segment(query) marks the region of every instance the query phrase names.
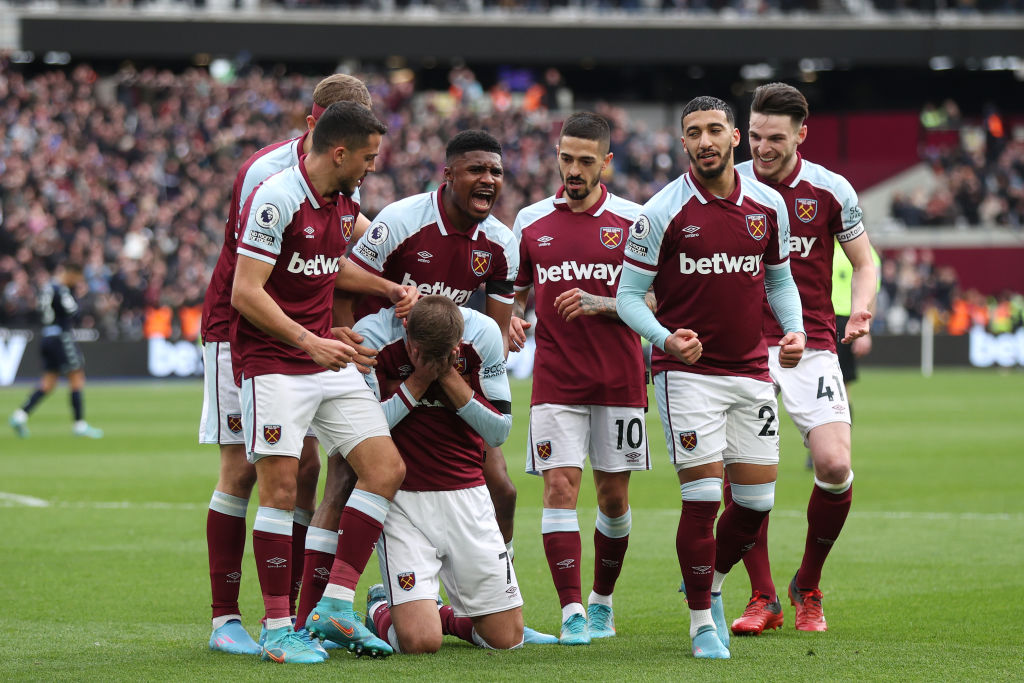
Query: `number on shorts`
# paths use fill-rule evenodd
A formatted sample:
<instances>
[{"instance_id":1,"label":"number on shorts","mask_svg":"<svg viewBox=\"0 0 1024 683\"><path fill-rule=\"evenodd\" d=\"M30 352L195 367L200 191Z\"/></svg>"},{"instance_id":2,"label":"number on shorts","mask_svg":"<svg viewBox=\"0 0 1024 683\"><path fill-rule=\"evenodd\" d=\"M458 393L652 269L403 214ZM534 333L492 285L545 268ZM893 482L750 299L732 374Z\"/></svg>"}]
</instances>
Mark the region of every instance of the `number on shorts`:
<instances>
[{"instance_id":1,"label":"number on shorts","mask_svg":"<svg viewBox=\"0 0 1024 683\"><path fill-rule=\"evenodd\" d=\"M759 436L775 436L777 431L771 427L776 417L774 410L770 406L766 405L760 408L758 415L759 419L765 419L765 422L758 435Z\"/></svg>"},{"instance_id":2,"label":"number on shorts","mask_svg":"<svg viewBox=\"0 0 1024 683\"><path fill-rule=\"evenodd\" d=\"M817 398L827 397L830 402L834 400L834 394L830 385L825 385L825 376L820 376L819 379L817 394ZM832 374L831 379L835 382L836 390L840 399L845 401L845 396L843 390L843 383L839 376Z\"/></svg>"},{"instance_id":3,"label":"number on shorts","mask_svg":"<svg viewBox=\"0 0 1024 683\"><path fill-rule=\"evenodd\" d=\"M508 556L508 552L506 551L498 555L499 559L503 559L506 561L507 575L507 584L511 584L511 563Z\"/></svg>"},{"instance_id":4,"label":"number on shorts","mask_svg":"<svg viewBox=\"0 0 1024 683\"><path fill-rule=\"evenodd\" d=\"M617 442L616 449L621 451L623 444L624 435L629 448L637 448L642 444L643 426L640 418L632 418L626 426L625 421L621 419L615 421L617 429Z\"/></svg>"},{"instance_id":5,"label":"number on shorts","mask_svg":"<svg viewBox=\"0 0 1024 683\"><path fill-rule=\"evenodd\" d=\"M826 385L824 376L820 376L819 379L817 394L817 398L827 397L830 402L833 401L833 392L830 386Z\"/></svg>"}]
</instances>

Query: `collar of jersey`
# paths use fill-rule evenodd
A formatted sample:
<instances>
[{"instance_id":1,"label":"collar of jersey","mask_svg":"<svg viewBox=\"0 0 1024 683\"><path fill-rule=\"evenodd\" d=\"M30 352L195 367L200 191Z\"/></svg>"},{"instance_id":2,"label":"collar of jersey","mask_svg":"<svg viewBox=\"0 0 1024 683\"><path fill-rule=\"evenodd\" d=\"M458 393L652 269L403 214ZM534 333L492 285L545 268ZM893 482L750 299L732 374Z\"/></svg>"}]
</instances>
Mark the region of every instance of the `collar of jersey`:
<instances>
[{"instance_id":1,"label":"collar of jersey","mask_svg":"<svg viewBox=\"0 0 1024 683\"><path fill-rule=\"evenodd\" d=\"M583 213L593 216L599 216L603 211L609 194L605 185L601 182L601 195L597 202ZM567 198L564 197L565 188L563 184L556 193L553 199L553 203L556 209L571 212Z\"/></svg>"},{"instance_id":2,"label":"collar of jersey","mask_svg":"<svg viewBox=\"0 0 1024 683\"><path fill-rule=\"evenodd\" d=\"M690 186L698 200L702 204L706 204L713 200L724 201L738 205L741 205L744 199L741 177L737 170L734 167L735 181L736 185L732 194L728 197L724 198L720 198L712 194L697 181L689 171L684 174L685 183Z\"/></svg>"}]
</instances>

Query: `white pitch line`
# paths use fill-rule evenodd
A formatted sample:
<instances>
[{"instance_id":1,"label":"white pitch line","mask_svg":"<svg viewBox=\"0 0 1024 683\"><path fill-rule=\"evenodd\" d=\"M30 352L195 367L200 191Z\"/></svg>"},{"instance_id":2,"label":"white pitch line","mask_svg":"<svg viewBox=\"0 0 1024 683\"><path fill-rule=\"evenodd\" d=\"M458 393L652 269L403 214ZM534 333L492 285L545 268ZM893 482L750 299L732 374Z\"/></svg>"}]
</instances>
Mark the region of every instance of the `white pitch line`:
<instances>
[{"instance_id":1,"label":"white pitch line","mask_svg":"<svg viewBox=\"0 0 1024 683\"><path fill-rule=\"evenodd\" d=\"M24 507L50 507L50 502L43 499L7 492L0 492L0 507L13 507L17 506Z\"/></svg>"}]
</instances>

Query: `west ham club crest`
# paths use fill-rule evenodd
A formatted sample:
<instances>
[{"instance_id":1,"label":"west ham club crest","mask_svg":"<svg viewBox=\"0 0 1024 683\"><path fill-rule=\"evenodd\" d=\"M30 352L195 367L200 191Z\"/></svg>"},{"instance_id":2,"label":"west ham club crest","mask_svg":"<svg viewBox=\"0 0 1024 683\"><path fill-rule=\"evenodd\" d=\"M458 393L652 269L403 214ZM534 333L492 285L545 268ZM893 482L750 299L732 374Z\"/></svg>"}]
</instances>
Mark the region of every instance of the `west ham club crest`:
<instances>
[{"instance_id":1,"label":"west ham club crest","mask_svg":"<svg viewBox=\"0 0 1024 683\"><path fill-rule=\"evenodd\" d=\"M266 443L273 445L280 441L282 430L280 425L263 425L263 436Z\"/></svg>"},{"instance_id":2,"label":"west ham club crest","mask_svg":"<svg viewBox=\"0 0 1024 683\"><path fill-rule=\"evenodd\" d=\"M345 215L340 217L340 221L341 231L346 243L350 242L353 232L355 219L353 215Z\"/></svg>"},{"instance_id":3,"label":"west ham club crest","mask_svg":"<svg viewBox=\"0 0 1024 683\"><path fill-rule=\"evenodd\" d=\"M766 235L766 218L765 214L752 214L750 215L746 215L746 224L749 234L755 239L759 241Z\"/></svg>"},{"instance_id":4,"label":"west ham club crest","mask_svg":"<svg viewBox=\"0 0 1024 683\"><path fill-rule=\"evenodd\" d=\"M795 210L796 216L801 222L808 223L815 218L817 210L817 199L801 199L799 198L795 200Z\"/></svg>"},{"instance_id":5,"label":"west ham club crest","mask_svg":"<svg viewBox=\"0 0 1024 683\"><path fill-rule=\"evenodd\" d=\"M242 431L241 414L227 414L227 424L228 428L232 433L236 434Z\"/></svg>"},{"instance_id":6,"label":"west ham club crest","mask_svg":"<svg viewBox=\"0 0 1024 683\"><path fill-rule=\"evenodd\" d=\"M410 591L416 584L415 572L404 572L397 574L396 577L400 588L406 591Z\"/></svg>"},{"instance_id":7,"label":"west ham club crest","mask_svg":"<svg viewBox=\"0 0 1024 683\"><path fill-rule=\"evenodd\" d=\"M491 265L492 253L480 250L473 250L471 256L471 267L474 274L481 277L489 271Z\"/></svg>"},{"instance_id":8,"label":"west ham club crest","mask_svg":"<svg viewBox=\"0 0 1024 683\"><path fill-rule=\"evenodd\" d=\"M538 442L536 445L536 451L539 458L546 461L552 455L552 448L550 440Z\"/></svg>"},{"instance_id":9,"label":"west ham club crest","mask_svg":"<svg viewBox=\"0 0 1024 683\"><path fill-rule=\"evenodd\" d=\"M623 228L619 227L602 227L600 231L600 237L602 245L607 248L613 250L619 247L622 241L623 233Z\"/></svg>"},{"instance_id":10,"label":"west ham club crest","mask_svg":"<svg viewBox=\"0 0 1024 683\"><path fill-rule=\"evenodd\" d=\"M683 448L688 451L693 451L697 445L697 437L696 432L692 430L679 432L680 443Z\"/></svg>"}]
</instances>

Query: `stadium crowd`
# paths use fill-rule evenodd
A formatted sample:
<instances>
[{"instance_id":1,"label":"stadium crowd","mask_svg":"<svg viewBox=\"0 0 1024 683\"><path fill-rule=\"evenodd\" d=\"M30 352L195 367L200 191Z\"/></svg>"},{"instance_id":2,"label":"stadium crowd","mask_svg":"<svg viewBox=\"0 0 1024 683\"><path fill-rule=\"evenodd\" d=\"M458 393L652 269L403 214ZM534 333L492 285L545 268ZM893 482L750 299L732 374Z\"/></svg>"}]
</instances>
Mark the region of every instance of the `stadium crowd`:
<instances>
[{"instance_id":1,"label":"stadium crowd","mask_svg":"<svg viewBox=\"0 0 1024 683\"><path fill-rule=\"evenodd\" d=\"M1024 141L1014 140L1008 123L995 108L988 107L979 125L965 125L954 102L948 100L940 109L929 104L922 113L922 125L926 131L943 131L947 134L934 138L943 144L925 143L922 149L923 159L929 164L936 178L936 187L930 192L923 187L910 192L894 193L890 212L895 219L907 227L1000 225L1020 229L1024 223Z\"/></svg>"},{"instance_id":2,"label":"stadium crowd","mask_svg":"<svg viewBox=\"0 0 1024 683\"><path fill-rule=\"evenodd\" d=\"M269 140L285 139L302 131L314 79L253 68L230 82L218 81L201 68L179 72L126 68L104 78L87 65L28 77L4 63L0 65L0 188L3 194L0 240L0 288L4 295L0 326L30 326L36 317L36 292L59 260L70 259L85 265L86 282L78 290L83 312L82 327L96 328L105 339L134 339L150 336L196 338L203 293L222 241L231 183L241 162ZM391 201L436 187L440 183L445 143L458 130L480 127L495 131L505 144L506 185L495 214L509 226L519 208L545 196L558 179L552 148L558 125L549 111L568 95L556 72L517 97L501 84L486 91L467 68L455 68L449 91L416 93L411 77L366 76L378 112L391 130L376 171L363 188L365 214L372 216ZM612 121L616 165L608 185L620 194L646 200L683 168L683 153L672 134L630 123L622 110L605 105L600 112Z\"/></svg>"},{"instance_id":3,"label":"stadium crowd","mask_svg":"<svg viewBox=\"0 0 1024 683\"><path fill-rule=\"evenodd\" d=\"M314 78L253 68L229 81L218 80L203 68L176 72L126 67L104 78L87 65L28 76L0 61L0 289L3 293L0 327L30 326L37 322L36 292L49 278L54 265L65 258L84 264L86 279L77 292L84 313L80 324L108 339L138 339L151 336L196 340L205 286L219 251L232 179L242 161L269 140L284 139L302 130ZM467 67L453 68L448 91L419 92L411 72L365 75L377 111L390 128L376 172L368 176L362 191L364 212L371 217L394 200L434 188L440 183L445 141L460 130L482 127L495 132L505 145L506 183L494 215L510 226L518 210L544 197L559 179L553 149L561 113L571 108L572 94L554 69L518 94L501 83L486 89ZM893 212L910 226L982 218L1019 226L1024 208L1024 145L1009 142L986 162L985 145L934 154L933 163L957 188L968 186L982 190L949 189L918 207L918 198L896 198ZM883 263L883 285L875 327L878 332L914 331L930 310L939 330L960 331L955 312L971 302L974 319L1001 320L1001 308L978 293L960 292L953 271L931 268L930 261L901 258ZM628 118L623 109L605 103L597 111L611 122L614 163L606 182L612 192L644 202L685 169L684 153L674 134ZM1009 294L999 301L1020 301Z\"/></svg>"}]
</instances>

